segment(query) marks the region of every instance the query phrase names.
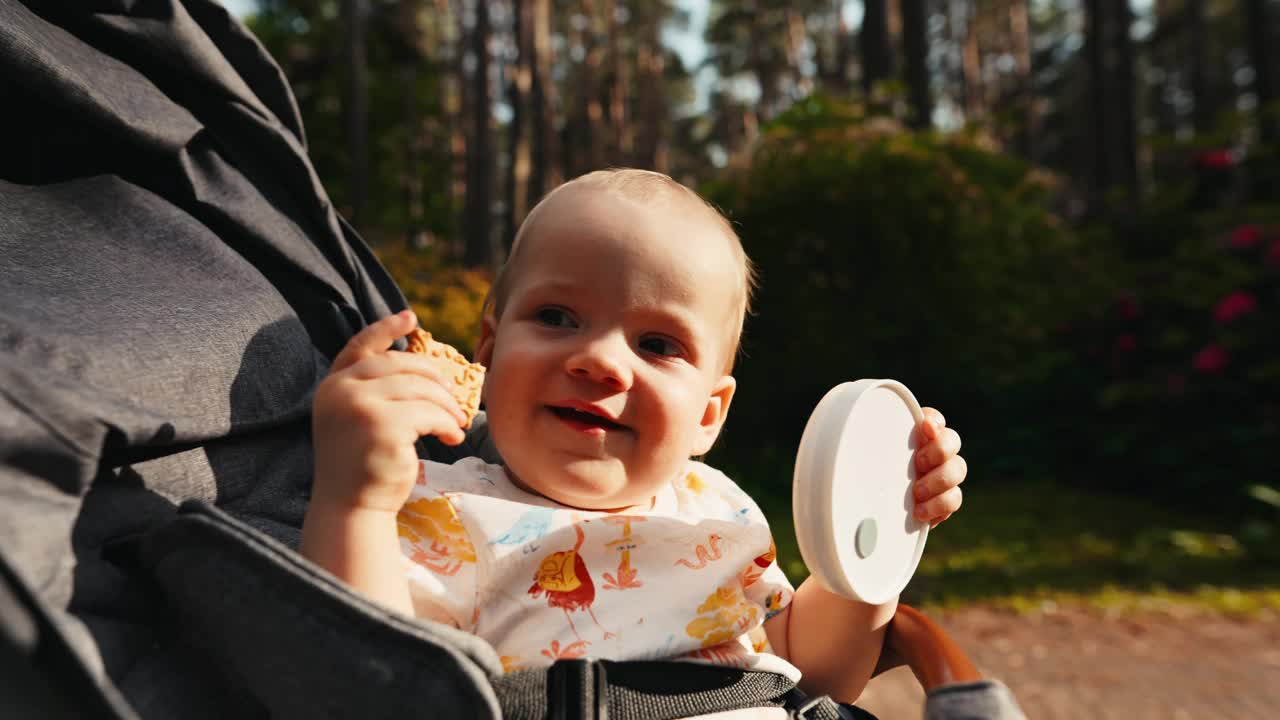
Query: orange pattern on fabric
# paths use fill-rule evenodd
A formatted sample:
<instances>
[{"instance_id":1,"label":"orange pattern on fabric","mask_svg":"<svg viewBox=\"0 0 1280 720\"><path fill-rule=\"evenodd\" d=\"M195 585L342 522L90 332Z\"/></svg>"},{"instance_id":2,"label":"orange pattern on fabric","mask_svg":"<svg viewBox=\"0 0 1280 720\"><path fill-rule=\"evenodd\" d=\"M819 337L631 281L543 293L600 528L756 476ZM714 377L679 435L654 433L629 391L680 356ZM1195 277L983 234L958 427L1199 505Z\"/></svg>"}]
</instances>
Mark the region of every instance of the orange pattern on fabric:
<instances>
[{"instance_id":1,"label":"orange pattern on fabric","mask_svg":"<svg viewBox=\"0 0 1280 720\"><path fill-rule=\"evenodd\" d=\"M705 567L711 561L719 560L721 556L718 544L723 538L718 534L713 533L709 535L706 545L700 544L695 546L695 556L697 560L697 564L683 558L677 560L673 565L683 565L694 570L699 570Z\"/></svg>"},{"instance_id":2,"label":"orange pattern on fabric","mask_svg":"<svg viewBox=\"0 0 1280 720\"><path fill-rule=\"evenodd\" d=\"M571 659L583 657L586 654L589 642L579 640L562 647L558 641L552 640L549 648L541 650L542 655L553 660L560 659Z\"/></svg>"},{"instance_id":3,"label":"orange pattern on fabric","mask_svg":"<svg viewBox=\"0 0 1280 720\"><path fill-rule=\"evenodd\" d=\"M578 589L582 584L578 577L576 570L577 565L583 564L576 551L572 550L552 553L543 560L535 575L534 582L541 590L551 593L568 593Z\"/></svg>"},{"instance_id":4,"label":"orange pattern on fabric","mask_svg":"<svg viewBox=\"0 0 1280 720\"><path fill-rule=\"evenodd\" d=\"M766 597L765 604L766 617L771 616L781 611L784 606L784 602L787 598L787 593L783 590L778 590Z\"/></svg>"},{"instance_id":5,"label":"orange pattern on fabric","mask_svg":"<svg viewBox=\"0 0 1280 720\"><path fill-rule=\"evenodd\" d=\"M746 632L754 625L758 623L760 609L749 602L735 582L716 588L697 609L698 616L686 626L686 633L691 637L700 639L702 647L706 648L718 645Z\"/></svg>"},{"instance_id":6,"label":"orange pattern on fabric","mask_svg":"<svg viewBox=\"0 0 1280 720\"><path fill-rule=\"evenodd\" d=\"M646 518L635 516L610 516L602 519L608 524L617 524L622 525L622 537L606 542L606 546L621 550L621 558L615 574L607 572L602 574L606 582L602 587L607 590L623 590L642 587L643 583L638 578L638 572L630 565L630 551L642 543L640 538L633 538L631 528L631 522L643 522Z\"/></svg>"},{"instance_id":7,"label":"orange pattern on fabric","mask_svg":"<svg viewBox=\"0 0 1280 720\"><path fill-rule=\"evenodd\" d=\"M527 593L536 598L546 593L548 606L562 609L574 635L581 641L569 612L585 609L606 638L616 637L613 633L600 626L592 608L595 598L595 587L580 552L585 536L581 526L575 525L576 542L571 550L552 553L544 558L534 576L534 581Z\"/></svg>"},{"instance_id":8,"label":"orange pattern on fabric","mask_svg":"<svg viewBox=\"0 0 1280 720\"><path fill-rule=\"evenodd\" d=\"M776 548L771 538L769 549L763 554L757 557L742 570L739 576L739 581L743 587L748 587L760 580L764 573L774 561L776 557Z\"/></svg>"},{"instance_id":9,"label":"orange pattern on fabric","mask_svg":"<svg viewBox=\"0 0 1280 720\"><path fill-rule=\"evenodd\" d=\"M412 548L408 555L412 561L440 574L451 576L457 573L465 563L476 563L476 552L451 502L445 496L432 499L419 498L404 505L397 516L397 529L399 536L410 541Z\"/></svg>"},{"instance_id":10,"label":"orange pattern on fabric","mask_svg":"<svg viewBox=\"0 0 1280 720\"><path fill-rule=\"evenodd\" d=\"M773 652L769 643L768 638L763 626L759 626L751 630L748 634L748 638L755 653L760 653Z\"/></svg>"}]
</instances>

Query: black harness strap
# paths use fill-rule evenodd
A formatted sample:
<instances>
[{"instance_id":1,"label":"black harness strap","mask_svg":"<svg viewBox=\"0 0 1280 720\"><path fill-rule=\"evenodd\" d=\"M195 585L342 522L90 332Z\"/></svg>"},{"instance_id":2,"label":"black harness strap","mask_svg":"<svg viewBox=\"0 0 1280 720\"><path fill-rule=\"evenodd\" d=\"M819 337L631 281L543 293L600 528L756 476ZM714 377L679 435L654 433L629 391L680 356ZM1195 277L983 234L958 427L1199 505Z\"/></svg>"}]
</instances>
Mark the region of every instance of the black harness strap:
<instances>
[{"instance_id":1,"label":"black harness strap","mask_svg":"<svg viewBox=\"0 0 1280 720\"><path fill-rule=\"evenodd\" d=\"M621 662L580 659L558 661L548 668L522 670L493 678L504 720L675 720L717 712L770 706L790 709L793 717L815 720L838 720L842 717L836 704L826 697L795 707L795 685L783 675L675 661L635 661Z\"/></svg>"}]
</instances>

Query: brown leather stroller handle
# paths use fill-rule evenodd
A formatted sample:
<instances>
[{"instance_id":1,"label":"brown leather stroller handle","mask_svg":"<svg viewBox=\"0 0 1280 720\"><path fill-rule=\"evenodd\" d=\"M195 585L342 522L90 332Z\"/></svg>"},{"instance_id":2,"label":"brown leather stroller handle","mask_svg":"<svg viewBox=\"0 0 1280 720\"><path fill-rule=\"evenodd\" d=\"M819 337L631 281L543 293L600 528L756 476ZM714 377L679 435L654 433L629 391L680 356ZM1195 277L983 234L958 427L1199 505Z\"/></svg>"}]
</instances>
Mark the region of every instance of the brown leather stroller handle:
<instances>
[{"instance_id":1,"label":"brown leather stroller handle","mask_svg":"<svg viewBox=\"0 0 1280 720\"><path fill-rule=\"evenodd\" d=\"M913 607L900 603L886 632L881 660L875 674L902 664L909 666L926 692L945 684L970 682L982 679L982 675L960 647L952 640L942 628Z\"/></svg>"}]
</instances>

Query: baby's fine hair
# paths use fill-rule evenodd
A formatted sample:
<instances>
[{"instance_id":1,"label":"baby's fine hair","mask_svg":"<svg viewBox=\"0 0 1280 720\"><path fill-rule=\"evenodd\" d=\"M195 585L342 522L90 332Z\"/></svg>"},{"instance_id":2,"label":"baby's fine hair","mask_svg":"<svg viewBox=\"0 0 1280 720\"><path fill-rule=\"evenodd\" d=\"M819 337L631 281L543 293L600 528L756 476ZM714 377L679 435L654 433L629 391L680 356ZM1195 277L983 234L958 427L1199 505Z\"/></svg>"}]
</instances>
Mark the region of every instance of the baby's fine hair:
<instances>
[{"instance_id":1,"label":"baby's fine hair","mask_svg":"<svg viewBox=\"0 0 1280 720\"><path fill-rule=\"evenodd\" d=\"M738 311L730 339L728 365L730 372L737 353L743 326L750 311L753 292L757 285L756 271L750 259L746 254L739 237L726 217L717 208L694 191L665 174L654 171L629 168L614 168L588 173L561 184L542 198L529 213L516 233L507 261L498 272L484 304L484 313L497 319L503 312L509 285L521 251L522 239L536 226L539 209L552 197L568 188L590 187L611 192L641 205L664 200L682 199L697 211L702 212L721 229L739 266L740 274Z\"/></svg>"}]
</instances>

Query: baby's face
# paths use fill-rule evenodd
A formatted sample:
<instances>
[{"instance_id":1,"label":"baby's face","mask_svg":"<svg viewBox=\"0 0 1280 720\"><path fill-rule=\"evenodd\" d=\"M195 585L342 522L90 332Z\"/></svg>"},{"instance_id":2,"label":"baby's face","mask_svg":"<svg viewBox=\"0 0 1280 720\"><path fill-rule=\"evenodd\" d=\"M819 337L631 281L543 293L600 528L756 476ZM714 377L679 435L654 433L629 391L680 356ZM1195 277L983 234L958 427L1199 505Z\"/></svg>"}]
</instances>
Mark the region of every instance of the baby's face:
<instances>
[{"instance_id":1,"label":"baby's face","mask_svg":"<svg viewBox=\"0 0 1280 720\"><path fill-rule=\"evenodd\" d=\"M709 218L674 199L647 206L596 188L567 188L547 200L521 251L500 318L486 321L476 358L487 366L485 401L493 440L518 483L558 502L585 509L618 509L643 504L693 456L709 450L723 422L736 385L726 371L730 339L740 301L740 267L722 230Z\"/></svg>"}]
</instances>

